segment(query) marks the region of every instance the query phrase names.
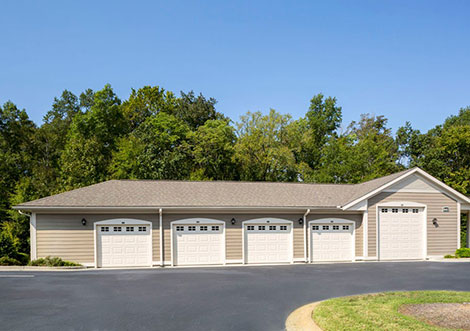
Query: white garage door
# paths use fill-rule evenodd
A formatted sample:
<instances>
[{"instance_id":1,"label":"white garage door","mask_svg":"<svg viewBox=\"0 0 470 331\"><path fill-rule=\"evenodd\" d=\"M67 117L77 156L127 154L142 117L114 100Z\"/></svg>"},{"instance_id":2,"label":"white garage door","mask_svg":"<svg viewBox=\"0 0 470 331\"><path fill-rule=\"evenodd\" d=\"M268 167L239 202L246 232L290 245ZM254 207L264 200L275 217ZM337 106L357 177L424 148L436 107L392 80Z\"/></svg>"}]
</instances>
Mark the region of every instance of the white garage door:
<instances>
[{"instance_id":1,"label":"white garage door","mask_svg":"<svg viewBox=\"0 0 470 331\"><path fill-rule=\"evenodd\" d=\"M423 243L423 229L424 208L385 208L379 208L379 256L381 260L400 259L420 259L424 258Z\"/></svg>"},{"instance_id":2,"label":"white garage door","mask_svg":"<svg viewBox=\"0 0 470 331\"><path fill-rule=\"evenodd\" d=\"M254 225L245 225L245 231L246 263L278 263L291 262L292 258L292 248L291 224L272 224Z\"/></svg>"},{"instance_id":3,"label":"white garage door","mask_svg":"<svg viewBox=\"0 0 470 331\"><path fill-rule=\"evenodd\" d=\"M97 227L98 235L97 241L98 247L98 266L103 267L141 266L151 266L150 233L150 227L147 225L131 225L119 226L107 225Z\"/></svg>"},{"instance_id":4,"label":"white garage door","mask_svg":"<svg viewBox=\"0 0 470 331\"><path fill-rule=\"evenodd\" d=\"M314 224L310 226L311 232L311 261L349 261L353 260L353 224Z\"/></svg>"},{"instance_id":5,"label":"white garage door","mask_svg":"<svg viewBox=\"0 0 470 331\"><path fill-rule=\"evenodd\" d=\"M174 233L174 247L175 251L174 258L175 258L174 265L181 265L223 264L224 258L224 244L223 225L210 225L212 224L202 225L174 225L173 231Z\"/></svg>"}]
</instances>

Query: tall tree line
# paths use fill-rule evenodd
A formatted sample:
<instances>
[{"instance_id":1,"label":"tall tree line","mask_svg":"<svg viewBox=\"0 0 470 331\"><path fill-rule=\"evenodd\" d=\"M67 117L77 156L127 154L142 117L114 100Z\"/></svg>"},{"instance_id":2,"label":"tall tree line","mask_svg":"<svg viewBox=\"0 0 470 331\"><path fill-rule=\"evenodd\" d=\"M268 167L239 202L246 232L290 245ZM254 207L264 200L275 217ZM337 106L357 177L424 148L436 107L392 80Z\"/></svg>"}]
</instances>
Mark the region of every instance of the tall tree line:
<instances>
[{"instance_id":1,"label":"tall tree line","mask_svg":"<svg viewBox=\"0 0 470 331\"><path fill-rule=\"evenodd\" d=\"M383 116L362 115L346 127L342 127L342 110L335 97L326 97L321 94L313 96L304 116L298 119L271 109L269 113L247 112L235 123L216 109L216 100L193 92L176 94L157 86L146 86L132 92L129 99L122 101L109 85L98 91L86 90L78 96L66 90L54 100L41 125L35 125L24 110L9 101L0 106L0 256L11 256L24 261L29 250L29 220L11 209L11 205L111 179L167 179L268 181L330 183L356 183L386 175L413 166L419 166L462 193L470 194L470 107L462 108L457 114L445 119L444 123L424 133L412 128L408 122L394 134Z\"/></svg>"}]
</instances>

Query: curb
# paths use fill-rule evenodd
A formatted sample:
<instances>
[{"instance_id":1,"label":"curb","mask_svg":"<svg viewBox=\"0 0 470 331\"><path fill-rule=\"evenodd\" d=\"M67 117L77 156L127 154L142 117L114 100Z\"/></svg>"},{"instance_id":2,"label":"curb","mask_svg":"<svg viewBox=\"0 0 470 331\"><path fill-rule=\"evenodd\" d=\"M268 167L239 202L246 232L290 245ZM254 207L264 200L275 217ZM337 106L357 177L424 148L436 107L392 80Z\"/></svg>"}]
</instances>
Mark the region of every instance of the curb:
<instances>
[{"instance_id":1,"label":"curb","mask_svg":"<svg viewBox=\"0 0 470 331\"><path fill-rule=\"evenodd\" d=\"M72 266L56 267L34 266L0 266L0 271L66 271L83 270L87 268L83 266Z\"/></svg>"},{"instance_id":2,"label":"curb","mask_svg":"<svg viewBox=\"0 0 470 331\"><path fill-rule=\"evenodd\" d=\"M293 311L288 317L286 321L285 326L286 331L320 331L322 330L314 321L312 317L313 310L322 302L320 301L314 302L300 307Z\"/></svg>"}]
</instances>

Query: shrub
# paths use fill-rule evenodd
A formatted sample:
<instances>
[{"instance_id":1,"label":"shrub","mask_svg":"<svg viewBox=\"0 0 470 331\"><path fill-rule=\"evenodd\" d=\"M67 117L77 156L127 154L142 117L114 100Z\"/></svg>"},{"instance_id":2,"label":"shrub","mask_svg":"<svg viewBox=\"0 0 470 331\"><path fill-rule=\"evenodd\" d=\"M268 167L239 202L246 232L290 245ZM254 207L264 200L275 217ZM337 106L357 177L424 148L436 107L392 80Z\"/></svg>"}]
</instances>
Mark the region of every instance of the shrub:
<instances>
[{"instance_id":1,"label":"shrub","mask_svg":"<svg viewBox=\"0 0 470 331\"><path fill-rule=\"evenodd\" d=\"M29 262L28 265L33 266L46 266L50 267L67 266L81 266L81 264L76 263L62 260L60 257L54 257L48 256L45 258L40 258Z\"/></svg>"},{"instance_id":2,"label":"shrub","mask_svg":"<svg viewBox=\"0 0 470 331\"><path fill-rule=\"evenodd\" d=\"M4 256L0 258L0 266L8 266L21 265L23 264L19 261L13 258L7 257L8 256Z\"/></svg>"},{"instance_id":3,"label":"shrub","mask_svg":"<svg viewBox=\"0 0 470 331\"><path fill-rule=\"evenodd\" d=\"M461 249L457 249L455 255L460 258L470 258L470 248L459 248Z\"/></svg>"},{"instance_id":4,"label":"shrub","mask_svg":"<svg viewBox=\"0 0 470 331\"><path fill-rule=\"evenodd\" d=\"M445 255L444 258L449 259L453 259L458 258L456 256L448 254L449 255Z\"/></svg>"}]
</instances>

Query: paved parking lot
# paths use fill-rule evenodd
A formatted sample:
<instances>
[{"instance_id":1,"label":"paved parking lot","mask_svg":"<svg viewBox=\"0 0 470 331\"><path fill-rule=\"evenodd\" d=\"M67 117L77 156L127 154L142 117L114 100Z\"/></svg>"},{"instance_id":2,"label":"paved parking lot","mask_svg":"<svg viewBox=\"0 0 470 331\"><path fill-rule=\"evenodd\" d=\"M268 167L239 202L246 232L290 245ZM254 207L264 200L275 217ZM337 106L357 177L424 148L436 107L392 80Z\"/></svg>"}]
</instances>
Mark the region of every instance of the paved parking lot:
<instances>
[{"instance_id":1,"label":"paved parking lot","mask_svg":"<svg viewBox=\"0 0 470 331\"><path fill-rule=\"evenodd\" d=\"M470 263L414 262L396 262L392 263L365 263L248 267L180 268L129 270L95 270L64 272L0 272L0 329L5 330L234 330L283 330L285 320L290 312L303 304L332 297L381 291L433 289L470 291Z\"/></svg>"}]
</instances>

